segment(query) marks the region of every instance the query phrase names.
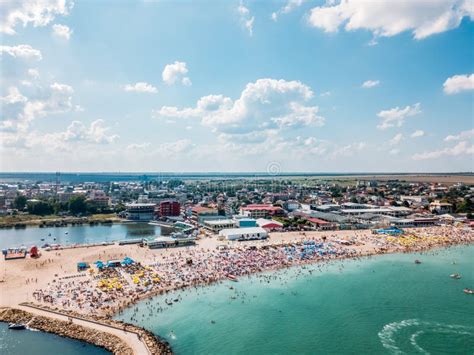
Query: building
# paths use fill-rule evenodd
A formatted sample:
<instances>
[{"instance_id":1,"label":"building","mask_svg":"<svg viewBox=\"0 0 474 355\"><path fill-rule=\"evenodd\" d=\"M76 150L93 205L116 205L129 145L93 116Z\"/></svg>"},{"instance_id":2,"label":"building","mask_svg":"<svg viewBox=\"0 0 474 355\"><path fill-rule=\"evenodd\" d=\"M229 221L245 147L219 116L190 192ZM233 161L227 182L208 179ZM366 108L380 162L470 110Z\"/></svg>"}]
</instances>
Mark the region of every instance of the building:
<instances>
[{"instance_id":1,"label":"building","mask_svg":"<svg viewBox=\"0 0 474 355\"><path fill-rule=\"evenodd\" d=\"M375 208L361 209L357 208L345 209L341 209L341 214L348 216L359 216L364 214L385 215L395 217L399 217L406 216L413 212L410 208L405 207L391 206L392 207L379 208Z\"/></svg>"},{"instance_id":2,"label":"building","mask_svg":"<svg viewBox=\"0 0 474 355\"><path fill-rule=\"evenodd\" d=\"M235 228L236 224L234 220L230 219L220 219L216 220L210 219L212 220L204 220L203 223L204 227L216 233L223 229Z\"/></svg>"},{"instance_id":3,"label":"building","mask_svg":"<svg viewBox=\"0 0 474 355\"><path fill-rule=\"evenodd\" d=\"M108 208L110 204L110 199L103 190L92 190L89 195L88 201L92 203L96 208Z\"/></svg>"},{"instance_id":4,"label":"building","mask_svg":"<svg viewBox=\"0 0 474 355\"><path fill-rule=\"evenodd\" d=\"M127 219L135 221L149 221L154 218L154 214L155 204L149 203L132 203L126 205L126 213Z\"/></svg>"},{"instance_id":5,"label":"building","mask_svg":"<svg viewBox=\"0 0 474 355\"><path fill-rule=\"evenodd\" d=\"M256 220L256 225L257 223L258 227L264 228L266 230L271 231L280 230L283 228L283 224L277 221L266 219L261 218L261 219Z\"/></svg>"},{"instance_id":6,"label":"building","mask_svg":"<svg viewBox=\"0 0 474 355\"><path fill-rule=\"evenodd\" d=\"M218 210L216 209L205 207L200 206L196 206L192 208L191 213L193 219L202 224L204 220L219 219L223 219L221 218L223 217L218 215Z\"/></svg>"},{"instance_id":7,"label":"building","mask_svg":"<svg viewBox=\"0 0 474 355\"><path fill-rule=\"evenodd\" d=\"M307 219L315 228L322 230L333 230L337 228L337 224L335 223L329 222L318 218L312 217L311 217Z\"/></svg>"},{"instance_id":8,"label":"building","mask_svg":"<svg viewBox=\"0 0 474 355\"><path fill-rule=\"evenodd\" d=\"M255 219L247 218L241 218L236 220L239 228L257 227L257 222Z\"/></svg>"},{"instance_id":9,"label":"building","mask_svg":"<svg viewBox=\"0 0 474 355\"><path fill-rule=\"evenodd\" d=\"M254 219L263 218L270 218L274 216L285 216L285 211L281 207L264 204L251 204L245 207L241 207L240 212L241 214Z\"/></svg>"},{"instance_id":10,"label":"building","mask_svg":"<svg viewBox=\"0 0 474 355\"><path fill-rule=\"evenodd\" d=\"M433 201L435 202L430 203L429 208L432 213L443 214L452 212L452 204L438 201Z\"/></svg>"},{"instance_id":11,"label":"building","mask_svg":"<svg viewBox=\"0 0 474 355\"><path fill-rule=\"evenodd\" d=\"M179 216L181 207L179 202L176 201L166 200L159 203L159 215L163 217L174 216Z\"/></svg>"},{"instance_id":12,"label":"building","mask_svg":"<svg viewBox=\"0 0 474 355\"><path fill-rule=\"evenodd\" d=\"M260 227L250 227L248 228L240 228L224 229L219 232L219 237L223 239L230 240L237 240L239 241L264 239L268 238L268 232L264 229Z\"/></svg>"}]
</instances>

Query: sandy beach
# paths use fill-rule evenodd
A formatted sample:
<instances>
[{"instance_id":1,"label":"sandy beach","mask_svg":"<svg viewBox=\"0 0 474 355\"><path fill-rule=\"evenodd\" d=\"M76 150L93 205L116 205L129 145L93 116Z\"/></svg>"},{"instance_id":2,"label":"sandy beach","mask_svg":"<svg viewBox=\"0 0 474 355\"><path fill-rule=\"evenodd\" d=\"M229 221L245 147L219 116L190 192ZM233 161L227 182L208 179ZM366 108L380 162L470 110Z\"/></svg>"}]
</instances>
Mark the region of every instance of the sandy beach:
<instances>
[{"instance_id":1,"label":"sandy beach","mask_svg":"<svg viewBox=\"0 0 474 355\"><path fill-rule=\"evenodd\" d=\"M301 264L341 258L356 257L380 253L418 251L440 246L474 242L474 232L453 227L434 227L430 228L407 229L403 237L392 237L384 235L374 235L370 230L272 233L267 241L230 242L208 237L200 240L194 247L152 250L135 245L120 246L116 244L112 245L76 248L53 251L42 251L41 257L37 259L30 258L6 261L2 259L0 263L0 277L1 283L0 306L15 307L24 302L33 302L59 309L65 309L85 314L92 312L102 314L112 315L140 299L178 288L201 285L217 281L224 278L229 274L242 275ZM77 262L87 262L91 264L98 260L122 259L127 255L139 264L129 271L86 272L77 272ZM307 243L319 243L327 255L317 255L298 260L283 253L289 249L283 245L303 246ZM341 241L351 241L345 246ZM188 260L193 260L193 265L188 265Z\"/></svg>"}]
</instances>

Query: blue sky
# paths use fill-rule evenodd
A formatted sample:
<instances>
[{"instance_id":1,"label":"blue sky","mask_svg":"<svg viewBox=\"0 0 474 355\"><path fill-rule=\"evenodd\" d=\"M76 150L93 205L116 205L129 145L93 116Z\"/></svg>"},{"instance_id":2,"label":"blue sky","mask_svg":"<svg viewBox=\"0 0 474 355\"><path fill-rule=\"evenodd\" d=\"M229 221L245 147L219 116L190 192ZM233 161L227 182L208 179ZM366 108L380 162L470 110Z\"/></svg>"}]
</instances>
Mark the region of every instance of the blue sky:
<instances>
[{"instance_id":1,"label":"blue sky","mask_svg":"<svg viewBox=\"0 0 474 355\"><path fill-rule=\"evenodd\" d=\"M46 0L23 2L1 2L1 73L0 162L2 171L261 171L273 170L309 172L411 172L472 171L474 148L473 74L474 4L463 0L414 0L409 2L329 1L118 1L89 1Z\"/></svg>"}]
</instances>

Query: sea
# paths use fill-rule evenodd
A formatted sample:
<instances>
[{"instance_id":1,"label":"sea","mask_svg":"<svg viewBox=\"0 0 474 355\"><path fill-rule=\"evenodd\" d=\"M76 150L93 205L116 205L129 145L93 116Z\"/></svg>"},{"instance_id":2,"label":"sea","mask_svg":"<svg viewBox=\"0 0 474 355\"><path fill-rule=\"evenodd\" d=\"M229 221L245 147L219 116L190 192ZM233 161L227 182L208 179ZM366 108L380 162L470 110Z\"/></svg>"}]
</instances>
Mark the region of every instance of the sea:
<instances>
[{"instance_id":1,"label":"sea","mask_svg":"<svg viewBox=\"0 0 474 355\"><path fill-rule=\"evenodd\" d=\"M422 254L396 254L333 262L328 264L294 268L242 278L237 282L226 281L219 284L176 292L146 300L125 311L118 318L143 326L169 341L176 354L474 354L474 296L462 292L465 287L474 288L474 245L438 249ZM463 277L458 280L449 276L457 272ZM414 259L419 259L422 264L415 264Z\"/></svg>"},{"instance_id":2,"label":"sea","mask_svg":"<svg viewBox=\"0 0 474 355\"><path fill-rule=\"evenodd\" d=\"M29 330L9 330L7 323L0 322L0 354L9 355L49 355L53 354L64 355L103 355L111 353L101 348L80 341L68 339L52 334L47 334L39 331Z\"/></svg>"},{"instance_id":3,"label":"sea","mask_svg":"<svg viewBox=\"0 0 474 355\"><path fill-rule=\"evenodd\" d=\"M150 225L146 223L127 223L123 224L111 224L90 226L89 224L63 227L49 227L41 228L33 226L19 229L12 228L8 229L0 229L0 249L18 247L22 246L31 247L32 245L41 246L45 244L60 244L64 246L75 244L86 244L108 242L130 239L143 238L149 238L161 235L161 230L159 226Z\"/></svg>"}]
</instances>

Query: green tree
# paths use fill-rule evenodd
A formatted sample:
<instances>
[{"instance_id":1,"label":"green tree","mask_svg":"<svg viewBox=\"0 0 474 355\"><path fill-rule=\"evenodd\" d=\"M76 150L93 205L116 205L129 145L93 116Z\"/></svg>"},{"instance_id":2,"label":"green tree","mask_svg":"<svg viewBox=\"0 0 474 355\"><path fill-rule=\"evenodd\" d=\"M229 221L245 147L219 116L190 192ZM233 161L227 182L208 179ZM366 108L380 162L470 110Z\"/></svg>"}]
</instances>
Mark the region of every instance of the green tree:
<instances>
[{"instance_id":1,"label":"green tree","mask_svg":"<svg viewBox=\"0 0 474 355\"><path fill-rule=\"evenodd\" d=\"M13 204L14 208L18 209L19 210L24 210L27 204L27 199L25 196L21 195L17 195L14 200Z\"/></svg>"},{"instance_id":2,"label":"green tree","mask_svg":"<svg viewBox=\"0 0 474 355\"><path fill-rule=\"evenodd\" d=\"M85 213L87 210L87 205L86 201L85 196L81 195L77 196L73 196L69 201L69 210L72 214L77 215L75 214Z\"/></svg>"},{"instance_id":3,"label":"green tree","mask_svg":"<svg viewBox=\"0 0 474 355\"><path fill-rule=\"evenodd\" d=\"M47 215L52 214L53 210L52 206L48 203L44 201L33 201L27 203L27 208L29 213L35 215Z\"/></svg>"}]
</instances>

